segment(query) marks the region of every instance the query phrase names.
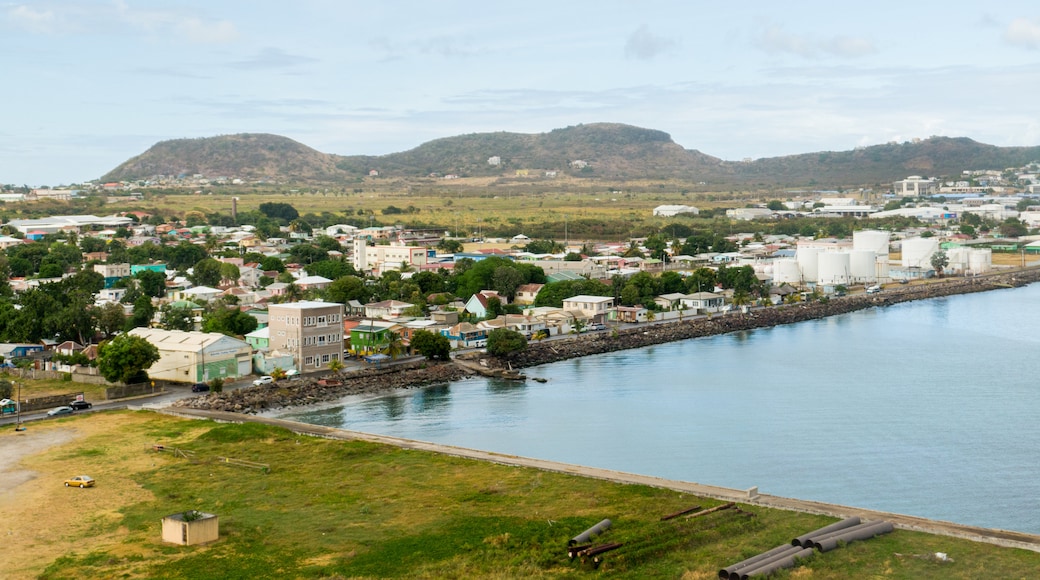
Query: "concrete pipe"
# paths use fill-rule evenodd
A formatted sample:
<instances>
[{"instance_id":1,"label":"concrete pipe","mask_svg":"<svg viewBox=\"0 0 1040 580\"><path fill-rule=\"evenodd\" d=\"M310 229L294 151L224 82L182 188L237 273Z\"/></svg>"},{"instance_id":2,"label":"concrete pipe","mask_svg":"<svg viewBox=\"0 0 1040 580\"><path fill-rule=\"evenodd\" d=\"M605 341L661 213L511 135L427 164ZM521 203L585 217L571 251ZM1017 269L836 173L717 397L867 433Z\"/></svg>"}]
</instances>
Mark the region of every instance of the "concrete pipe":
<instances>
[{"instance_id":1,"label":"concrete pipe","mask_svg":"<svg viewBox=\"0 0 1040 580\"><path fill-rule=\"evenodd\" d=\"M792 540L791 546L809 547L813 547L812 539L833 532L846 529L861 524L860 517L851 517L821 528L806 534L799 536Z\"/></svg>"},{"instance_id":2,"label":"concrete pipe","mask_svg":"<svg viewBox=\"0 0 1040 580\"><path fill-rule=\"evenodd\" d=\"M745 570L752 569L772 559L797 552L802 548L785 544L722 569L719 571L718 575L721 580L729 580L732 578L739 578L740 571Z\"/></svg>"},{"instance_id":3,"label":"concrete pipe","mask_svg":"<svg viewBox=\"0 0 1040 580\"><path fill-rule=\"evenodd\" d=\"M572 546L576 544L589 542L591 538L602 533L611 527L612 523L610 519L605 519L568 541L568 546Z\"/></svg>"},{"instance_id":4,"label":"concrete pipe","mask_svg":"<svg viewBox=\"0 0 1040 580\"><path fill-rule=\"evenodd\" d=\"M756 576L766 576L780 569L791 568L795 566L798 560L804 559L810 557L814 552L813 548L799 548L797 552L780 558L775 558L760 566L744 572L739 573L739 580L747 580L751 577Z\"/></svg>"},{"instance_id":5,"label":"concrete pipe","mask_svg":"<svg viewBox=\"0 0 1040 580\"><path fill-rule=\"evenodd\" d=\"M826 538L821 540L817 539L814 543L814 547L822 552L826 552L837 548L840 543L848 543L854 541L868 539L884 534L892 532L894 528L892 523L884 521L875 522L861 525L850 529L844 533Z\"/></svg>"}]
</instances>

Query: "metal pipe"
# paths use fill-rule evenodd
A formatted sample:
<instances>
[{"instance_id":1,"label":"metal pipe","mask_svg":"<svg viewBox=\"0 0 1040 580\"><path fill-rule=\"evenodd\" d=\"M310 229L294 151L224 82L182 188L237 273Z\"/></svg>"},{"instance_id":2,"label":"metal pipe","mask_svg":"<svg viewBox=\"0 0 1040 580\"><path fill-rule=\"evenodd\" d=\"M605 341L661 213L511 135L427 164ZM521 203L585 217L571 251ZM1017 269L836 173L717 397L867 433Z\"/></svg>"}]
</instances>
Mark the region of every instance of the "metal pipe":
<instances>
[{"instance_id":1,"label":"metal pipe","mask_svg":"<svg viewBox=\"0 0 1040 580\"><path fill-rule=\"evenodd\" d=\"M814 547L822 552L826 552L834 549L838 547L839 543L847 543L858 540L869 539L876 536L892 532L895 529L892 523L884 521L875 522L855 527L844 533L820 540L814 541Z\"/></svg>"},{"instance_id":2,"label":"metal pipe","mask_svg":"<svg viewBox=\"0 0 1040 580\"><path fill-rule=\"evenodd\" d=\"M829 525L803 535L797 537L792 540L791 545L803 547L812 547L812 539L832 532L846 529L861 524L860 518L853 516Z\"/></svg>"},{"instance_id":3,"label":"metal pipe","mask_svg":"<svg viewBox=\"0 0 1040 580\"><path fill-rule=\"evenodd\" d=\"M718 575L721 580L729 580L735 572L742 569L746 569L750 566L754 567L767 560L788 552L793 553L801 547L792 546L789 544L783 544L772 549L719 570Z\"/></svg>"},{"instance_id":4,"label":"metal pipe","mask_svg":"<svg viewBox=\"0 0 1040 580\"><path fill-rule=\"evenodd\" d=\"M568 541L568 546L572 546L576 544L589 542L593 536L599 535L611 527L612 523L610 519L605 519Z\"/></svg>"},{"instance_id":5,"label":"metal pipe","mask_svg":"<svg viewBox=\"0 0 1040 580\"><path fill-rule=\"evenodd\" d=\"M797 552L783 557L773 559L758 567L740 572L738 578L740 580L747 580L753 576L765 576L781 569L794 567L798 560L804 559L809 557L814 553L813 548L799 548Z\"/></svg>"}]
</instances>

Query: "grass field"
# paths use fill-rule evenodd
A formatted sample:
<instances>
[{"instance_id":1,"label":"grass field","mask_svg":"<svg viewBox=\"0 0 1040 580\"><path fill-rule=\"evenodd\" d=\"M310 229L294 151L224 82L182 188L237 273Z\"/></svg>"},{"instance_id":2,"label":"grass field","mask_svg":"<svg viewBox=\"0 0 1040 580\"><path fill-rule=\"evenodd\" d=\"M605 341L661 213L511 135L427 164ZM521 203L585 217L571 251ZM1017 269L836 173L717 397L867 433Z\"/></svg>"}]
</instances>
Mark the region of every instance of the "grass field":
<instances>
[{"instance_id":1,"label":"grass field","mask_svg":"<svg viewBox=\"0 0 1040 580\"><path fill-rule=\"evenodd\" d=\"M710 579L722 567L764 551L834 520L823 517L744 506L691 519L660 521L660 516L696 505L710 507L720 503L671 491L492 464L374 444L315 439L259 424L229 425L178 419L151 413L122 411L92 414L32 425L27 433L2 432L0 452L5 459L18 447L26 449L21 464L7 460L0 471L34 472L36 479L5 485L0 493L0 520L5 526L5 578L449 578L586 577ZM784 578L1030 578L1040 566L1040 554L914 532L900 531L817 556ZM160 518L191 508L220 515L221 539L208 546L179 547L160 542ZM597 540L624 543L598 568L566 557L567 540L606 517L615 525ZM64 477L81 473L94 476L99 486L83 490L62 487ZM215 462L219 455L271 464L270 473ZM196 451L195 461L151 450L154 443ZM955 561L941 563L922 556L944 551Z\"/></svg>"}]
</instances>

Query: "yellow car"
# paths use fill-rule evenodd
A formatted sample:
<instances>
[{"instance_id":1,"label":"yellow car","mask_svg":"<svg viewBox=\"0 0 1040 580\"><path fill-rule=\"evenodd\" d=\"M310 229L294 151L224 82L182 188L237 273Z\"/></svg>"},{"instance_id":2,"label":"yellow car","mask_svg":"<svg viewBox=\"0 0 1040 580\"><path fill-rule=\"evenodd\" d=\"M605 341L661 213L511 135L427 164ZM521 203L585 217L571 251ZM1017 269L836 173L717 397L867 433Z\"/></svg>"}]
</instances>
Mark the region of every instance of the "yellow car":
<instances>
[{"instance_id":1,"label":"yellow car","mask_svg":"<svg viewBox=\"0 0 1040 580\"><path fill-rule=\"evenodd\" d=\"M63 484L67 487L78 487L82 488L87 487L92 487L95 485L95 481L92 477L84 475L80 475L66 480Z\"/></svg>"}]
</instances>

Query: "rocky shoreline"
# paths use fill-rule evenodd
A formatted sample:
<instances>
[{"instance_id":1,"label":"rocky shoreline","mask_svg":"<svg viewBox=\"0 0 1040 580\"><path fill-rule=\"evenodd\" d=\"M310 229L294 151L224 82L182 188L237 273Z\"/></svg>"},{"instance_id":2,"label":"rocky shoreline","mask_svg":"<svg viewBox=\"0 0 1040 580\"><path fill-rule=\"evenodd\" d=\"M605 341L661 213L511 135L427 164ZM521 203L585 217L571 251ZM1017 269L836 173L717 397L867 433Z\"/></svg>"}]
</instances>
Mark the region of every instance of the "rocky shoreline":
<instances>
[{"instance_id":1,"label":"rocky shoreline","mask_svg":"<svg viewBox=\"0 0 1040 580\"><path fill-rule=\"evenodd\" d=\"M971 293L1026 285L1040 280L1040 267L971 278L952 278L911 285L889 285L882 293L853 295L823 301L752 309L746 314L734 313L647 325L583 335L579 338L530 343L527 350L506 361L483 355L489 367L523 368L585 356L641 347L687 339L812 320L859 310L942 296ZM317 378L302 378L178 401L174 406L253 414L332 401L348 395L377 393L459 380L473 374L472 370L460 364L416 361L381 370L372 369L341 374L342 384L329 386L318 385Z\"/></svg>"}]
</instances>

